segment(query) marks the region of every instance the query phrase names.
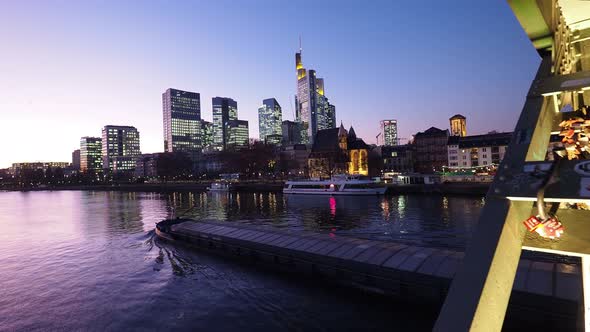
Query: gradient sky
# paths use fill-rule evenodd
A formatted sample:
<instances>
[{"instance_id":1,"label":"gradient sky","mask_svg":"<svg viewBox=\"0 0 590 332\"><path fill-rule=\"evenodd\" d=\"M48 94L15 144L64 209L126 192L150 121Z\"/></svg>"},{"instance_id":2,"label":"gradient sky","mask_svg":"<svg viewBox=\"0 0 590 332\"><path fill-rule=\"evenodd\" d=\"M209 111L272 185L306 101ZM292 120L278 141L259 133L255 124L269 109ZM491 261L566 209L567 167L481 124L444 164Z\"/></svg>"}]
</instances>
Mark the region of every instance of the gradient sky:
<instances>
[{"instance_id":1,"label":"gradient sky","mask_svg":"<svg viewBox=\"0 0 590 332\"><path fill-rule=\"evenodd\" d=\"M374 143L381 119L398 119L400 137L404 138L433 126L448 128L448 118L459 112L467 117L468 134L485 133L492 130L509 131L513 129L540 59L506 3L497 0L453 1L207 1L5 1L0 8L0 143L0 168L21 161L69 161L82 136L99 136L104 124L133 125L140 131L142 153L163 151L161 94L168 86L201 93L202 117L211 121L211 96L232 96L238 103L238 118L250 121L250 137L258 137L257 109L264 98L275 97L283 107L283 119L293 119L296 82L294 55L298 48L298 37L303 36L303 64L325 79L326 94L337 109L337 121L355 127L355 132L369 143Z\"/></svg>"}]
</instances>

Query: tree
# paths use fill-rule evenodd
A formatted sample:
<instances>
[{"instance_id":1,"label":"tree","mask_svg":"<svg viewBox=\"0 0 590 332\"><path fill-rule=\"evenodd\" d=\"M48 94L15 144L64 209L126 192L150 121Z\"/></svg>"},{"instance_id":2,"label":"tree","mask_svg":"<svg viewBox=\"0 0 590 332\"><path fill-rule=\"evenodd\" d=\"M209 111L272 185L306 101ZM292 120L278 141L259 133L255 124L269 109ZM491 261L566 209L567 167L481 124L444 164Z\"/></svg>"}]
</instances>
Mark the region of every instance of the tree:
<instances>
[{"instance_id":1,"label":"tree","mask_svg":"<svg viewBox=\"0 0 590 332\"><path fill-rule=\"evenodd\" d=\"M185 179L189 177L192 173L192 161L189 156L183 153L162 153L158 155L156 167L158 176L167 181L173 179Z\"/></svg>"}]
</instances>

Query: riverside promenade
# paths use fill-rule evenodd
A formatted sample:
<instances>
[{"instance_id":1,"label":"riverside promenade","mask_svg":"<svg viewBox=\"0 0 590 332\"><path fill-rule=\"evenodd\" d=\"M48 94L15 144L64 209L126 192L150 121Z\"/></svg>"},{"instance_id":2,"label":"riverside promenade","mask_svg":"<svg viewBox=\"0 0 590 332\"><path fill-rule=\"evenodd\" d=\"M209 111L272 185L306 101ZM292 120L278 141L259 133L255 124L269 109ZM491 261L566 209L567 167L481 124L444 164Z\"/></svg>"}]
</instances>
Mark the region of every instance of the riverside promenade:
<instances>
[{"instance_id":1,"label":"riverside promenade","mask_svg":"<svg viewBox=\"0 0 590 332\"><path fill-rule=\"evenodd\" d=\"M456 251L407 245L398 243L352 238L331 233L322 234L307 232L295 233L273 228L217 222L178 219L161 222L157 225L156 232L159 237L177 244L183 244L250 263L290 273L298 273L312 278L353 286L361 289L392 296L405 302L437 308L442 305L452 280L461 265L464 254ZM573 329L579 324L582 283L579 265L556 262L521 259L514 284L507 317L507 324L518 327L518 321L536 318L542 313L541 326L546 328Z\"/></svg>"}]
</instances>

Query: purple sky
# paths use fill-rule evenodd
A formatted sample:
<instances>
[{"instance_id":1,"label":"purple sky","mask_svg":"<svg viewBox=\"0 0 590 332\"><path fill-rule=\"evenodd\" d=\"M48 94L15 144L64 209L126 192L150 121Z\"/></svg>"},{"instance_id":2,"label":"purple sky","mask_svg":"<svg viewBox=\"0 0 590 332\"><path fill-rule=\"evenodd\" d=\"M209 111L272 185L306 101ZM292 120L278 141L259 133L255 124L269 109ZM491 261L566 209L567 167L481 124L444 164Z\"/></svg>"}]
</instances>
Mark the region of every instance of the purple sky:
<instances>
[{"instance_id":1,"label":"purple sky","mask_svg":"<svg viewBox=\"0 0 590 332\"><path fill-rule=\"evenodd\" d=\"M211 96L228 96L238 101L238 117L250 121L250 137L258 137L257 109L264 98L275 97L282 106L284 119L293 119L293 98L296 86L294 55L298 47L298 35L303 37L303 64L325 79L326 94L337 109L337 121L354 126L356 133L370 143L375 141L381 119L397 119L401 138L433 126L448 128L448 118L457 113L467 116L469 134L512 130L523 105L526 93L540 60L506 3L493 0L438 2L352 1L209 1L13 1L4 3L0 11L0 40L2 44L0 67L1 168L20 161L69 161L82 136L99 136L104 124L133 125L140 131L142 153L163 151L161 94L168 86L201 93L202 118L211 120Z\"/></svg>"}]
</instances>

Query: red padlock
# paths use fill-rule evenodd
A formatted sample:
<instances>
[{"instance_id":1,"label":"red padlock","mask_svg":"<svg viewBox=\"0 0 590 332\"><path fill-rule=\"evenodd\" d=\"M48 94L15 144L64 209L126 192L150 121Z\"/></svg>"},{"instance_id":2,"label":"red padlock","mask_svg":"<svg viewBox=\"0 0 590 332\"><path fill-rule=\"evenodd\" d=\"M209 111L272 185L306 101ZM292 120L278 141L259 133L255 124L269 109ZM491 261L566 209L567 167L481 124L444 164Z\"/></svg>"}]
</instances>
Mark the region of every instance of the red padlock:
<instances>
[{"instance_id":1,"label":"red padlock","mask_svg":"<svg viewBox=\"0 0 590 332\"><path fill-rule=\"evenodd\" d=\"M535 216L531 216L523 222L528 231L534 231L541 223L537 217Z\"/></svg>"},{"instance_id":2,"label":"red padlock","mask_svg":"<svg viewBox=\"0 0 590 332\"><path fill-rule=\"evenodd\" d=\"M542 237L551 239L558 238L563 234L564 230L562 223L558 221L555 217L549 217L547 220L541 221L539 216L532 216L523 222L528 231L537 233Z\"/></svg>"}]
</instances>

